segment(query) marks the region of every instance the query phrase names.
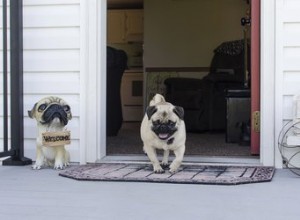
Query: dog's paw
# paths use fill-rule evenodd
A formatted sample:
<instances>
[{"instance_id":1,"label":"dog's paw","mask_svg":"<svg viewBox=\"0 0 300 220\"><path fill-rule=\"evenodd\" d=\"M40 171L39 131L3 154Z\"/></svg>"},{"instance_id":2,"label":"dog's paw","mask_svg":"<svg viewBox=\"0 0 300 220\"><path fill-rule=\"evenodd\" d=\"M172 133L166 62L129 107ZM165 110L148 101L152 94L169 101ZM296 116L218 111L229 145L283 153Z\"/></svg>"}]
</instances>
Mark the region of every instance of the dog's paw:
<instances>
[{"instance_id":1,"label":"dog's paw","mask_svg":"<svg viewBox=\"0 0 300 220\"><path fill-rule=\"evenodd\" d=\"M55 170L63 170L64 169L64 165L62 164L55 164L54 167Z\"/></svg>"},{"instance_id":2,"label":"dog's paw","mask_svg":"<svg viewBox=\"0 0 300 220\"><path fill-rule=\"evenodd\" d=\"M33 171L34 170L39 170L43 167L42 166L35 164L32 166Z\"/></svg>"},{"instance_id":3,"label":"dog's paw","mask_svg":"<svg viewBox=\"0 0 300 220\"><path fill-rule=\"evenodd\" d=\"M154 168L154 173L163 173L166 171L160 166Z\"/></svg>"},{"instance_id":4,"label":"dog's paw","mask_svg":"<svg viewBox=\"0 0 300 220\"><path fill-rule=\"evenodd\" d=\"M177 172L179 170L177 169L171 169L173 168L169 169L169 172L173 174Z\"/></svg>"},{"instance_id":5,"label":"dog's paw","mask_svg":"<svg viewBox=\"0 0 300 220\"><path fill-rule=\"evenodd\" d=\"M169 170L170 174L171 172L172 174L177 172L179 167L179 165L172 163L169 168L170 168Z\"/></svg>"},{"instance_id":6,"label":"dog's paw","mask_svg":"<svg viewBox=\"0 0 300 220\"><path fill-rule=\"evenodd\" d=\"M169 164L165 162L163 162L162 161L161 166L163 169L168 169L169 168Z\"/></svg>"}]
</instances>

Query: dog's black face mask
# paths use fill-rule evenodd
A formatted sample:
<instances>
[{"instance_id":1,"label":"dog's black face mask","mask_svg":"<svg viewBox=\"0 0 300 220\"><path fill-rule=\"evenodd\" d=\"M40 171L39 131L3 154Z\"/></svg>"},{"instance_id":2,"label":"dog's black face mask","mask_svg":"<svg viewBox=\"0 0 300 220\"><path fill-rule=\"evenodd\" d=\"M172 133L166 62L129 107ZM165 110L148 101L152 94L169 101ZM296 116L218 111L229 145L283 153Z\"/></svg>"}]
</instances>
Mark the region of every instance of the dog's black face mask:
<instances>
[{"instance_id":1,"label":"dog's black face mask","mask_svg":"<svg viewBox=\"0 0 300 220\"><path fill-rule=\"evenodd\" d=\"M68 121L67 115L67 111L69 111L69 106L63 106L56 104L52 104L54 105L49 106L47 110L46 109L43 115L44 124L50 123L54 118L58 118L62 124L67 125Z\"/></svg>"},{"instance_id":2,"label":"dog's black face mask","mask_svg":"<svg viewBox=\"0 0 300 220\"><path fill-rule=\"evenodd\" d=\"M169 120L165 122L161 122L160 120L152 120L152 126L151 128L154 133L162 140L166 140L170 137L177 131L176 122ZM178 106L175 106L173 110L173 114L174 112L179 118L179 119L183 120L184 115L184 111L182 107ZM157 111L157 110L156 106L149 106L148 108L147 106L146 112L148 119L151 120L152 115L154 115ZM169 142L168 140L168 144L170 144L174 141L172 140Z\"/></svg>"},{"instance_id":3,"label":"dog's black face mask","mask_svg":"<svg viewBox=\"0 0 300 220\"><path fill-rule=\"evenodd\" d=\"M164 123L162 123L158 120L152 122L152 130L161 140L165 140L172 136L177 130L176 126L176 122L174 122L170 120L168 122Z\"/></svg>"}]
</instances>

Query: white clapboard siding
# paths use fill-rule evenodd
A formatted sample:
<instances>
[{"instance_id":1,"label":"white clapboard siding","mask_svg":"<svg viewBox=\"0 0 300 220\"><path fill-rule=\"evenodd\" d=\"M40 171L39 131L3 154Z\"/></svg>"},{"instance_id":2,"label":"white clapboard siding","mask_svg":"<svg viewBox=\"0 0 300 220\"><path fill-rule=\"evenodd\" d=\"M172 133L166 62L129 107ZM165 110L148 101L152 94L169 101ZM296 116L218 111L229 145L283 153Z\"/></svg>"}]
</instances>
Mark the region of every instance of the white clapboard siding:
<instances>
[{"instance_id":1,"label":"white clapboard siding","mask_svg":"<svg viewBox=\"0 0 300 220\"><path fill-rule=\"evenodd\" d=\"M80 160L79 156L80 116L80 48L80 0L24 0L23 15L23 52L24 58L23 62L24 74L24 134L25 156L35 159L35 142L37 130L35 120L29 118L27 113L37 101L47 96L55 95L60 97L67 101L71 108L73 117L67 126L71 133L71 145L67 147L70 150L72 163ZM3 107L2 80L2 52L0 55L0 73L1 77L0 82L0 99L0 103ZM0 127L0 141L2 142L3 134L3 126ZM1 126L3 119L3 111L1 108L0 113L0 120ZM0 12L0 26L2 26L2 6ZM2 27L0 27L0 43L2 40ZM0 52L3 48L2 43L0 45ZM0 152L2 149L2 143L0 145ZM8 28L9 26L9 15L8 17ZM8 50L10 49L8 44Z\"/></svg>"},{"instance_id":2,"label":"white clapboard siding","mask_svg":"<svg viewBox=\"0 0 300 220\"><path fill-rule=\"evenodd\" d=\"M282 14L280 22L278 23L282 28L281 38L282 42L278 42L283 48L277 52L282 52L282 69L282 73L281 71L283 82L282 86L283 98L282 107L283 119L284 121L293 119L293 97L300 94L300 12L300 1L296 0L283 0L283 7L281 12Z\"/></svg>"},{"instance_id":3,"label":"white clapboard siding","mask_svg":"<svg viewBox=\"0 0 300 220\"><path fill-rule=\"evenodd\" d=\"M80 22L80 16L79 18L80 9L79 4L50 4L30 5L26 5L24 2L23 13L23 28L31 28L62 27L78 27ZM3 21L2 12L2 8L1 6L0 18L1 26ZM8 28L10 22L9 9L7 18L8 24Z\"/></svg>"},{"instance_id":4,"label":"white clapboard siding","mask_svg":"<svg viewBox=\"0 0 300 220\"><path fill-rule=\"evenodd\" d=\"M300 22L295 22L297 23L285 23L284 26L284 39L283 45L287 47L291 47L300 46Z\"/></svg>"},{"instance_id":5,"label":"white clapboard siding","mask_svg":"<svg viewBox=\"0 0 300 220\"><path fill-rule=\"evenodd\" d=\"M77 27L73 27L59 28L55 27L53 28L48 28L44 30L43 28L30 28L24 29L23 36L24 34L24 48L25 50L30 49L42 49L40 48L47 49L59 48L64 49L78 49L79 35L79 31L81 30Z\"/></svg>"},{"instance_id":6,"label":"white clapboard siding","mask_svg":"<svg viewBox=\"0 0 300 220\"><path fill-rule=\"evenodd\" d=\"M39 33L40 37L36 37L37 34L24 35L24 49L23 53L24 59L24 71L78 71L79 65L80 54L76 46L79 41L79 30L74 28L66 28L69 33L64 36L60 36L52 37L49 35L49 31L42 31L43 33ZM0 48L0 65L3 66L3 60L2 45ZM61 35L65 35L63 33L64 30L60 29L59 31ZM9 62L10 51L8 47L8 60ZM32 31L36 33L36 30Z\"/></svg>"},{"instance_id":7,"label":"white clapboard siding","mask_svg":"<svg viewBox=\"0 0 300 220\"><path fill-rule=\"evenodd\" d=\"M39 5L35 6L35 5L25 6L23 11L24 17L23 24L24 28L45 27L43 28L50 27L67 27L78 26L80 22L80 9L79 4L69 5Z\"/></svg>"},{"instance_id":8,"label":"white clapboard siding","mask_svg":"<svg viewBox=\"0 0 300 220\"><path fill-rule=\"evenodd\" d=\"M79 54L80 56L79 50L69 50L54 49L50 50L25 50L24 53L24 70L25 72L34 71L79 71L79 64L80 66L79 59Z\"/></svg>"},{"instance_id":9,"label":"white clapboard siding","mask_svg":"<svg viewBox=\"0 0 300 220\"><path fill-rule=\"evenodd\" d=\"M69 4L67 5L75 4L76 4L76 5L80 3L80 0L23 0L23 3L26 5L60 5L60 4L64 5Z\"/></svg>"},{"instance_id":10,"label":"white clapboard siding","mask_svg":"<svg viewBox=\"0 0 300 220\"><path fill-rule=\"evenodd\" d=\"M281 84L282 88L282 96L277 98L282 100L282 126L283 126L294 117L293 112L293 101L295 95L300 95L300 42L299 38L300 34L300 1L290 0L284 0L279 2L284 7L279 10L279 18L277 18L278 23L277 24L279 29L282 30L281 33L278 33L278 44L277 57L282 57L277 61L281 63L280 70L277 74L281 74L281 76L277 76L282 80ZM297 151L300 149L291 148L287 149L284 149L283 153L287 158L291 159L296 149ZM290 162L295 166L300 166L300 161L298 155ZM277 129L282 130L282 127Z\"/></svg>"},{"instance_id":11,"label":"white clapboard siding","mask_svg":"<svg viewBox=\"0 0 300 220\"><path fill-rule=\"evenodd\" d=\"M78 72L65 73L63 72L55 72L47 73L43 72L39 73L26 73L25 71L24 78L24 90L25 94L50 94L54 95L65 94L78 94L79 92L79 81Z\"/></svg>"}]
</instances>

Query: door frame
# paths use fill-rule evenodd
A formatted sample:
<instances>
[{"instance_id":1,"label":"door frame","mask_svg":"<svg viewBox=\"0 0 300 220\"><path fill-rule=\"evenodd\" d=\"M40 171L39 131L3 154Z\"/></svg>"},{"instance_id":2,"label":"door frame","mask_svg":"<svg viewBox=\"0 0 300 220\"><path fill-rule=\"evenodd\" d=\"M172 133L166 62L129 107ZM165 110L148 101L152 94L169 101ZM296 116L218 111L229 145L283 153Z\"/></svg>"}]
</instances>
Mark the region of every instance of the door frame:
<instances>
[{"instance_id":1,"label":"door frame","mask_svg":"<svg viewBox=\"0 0 300 220\"><path fill-rule=\"evenodd\" d=\"M94 162L103 159L106 155L106 73L106 56L106 18L107 14L106 7L106 1L88 0L80 0L82 14L81 19L81 75L80 126L82 131L80 135L80 163ZM264 165L272 166L280 163L275 163L275 134L274 128L275 124L275 74L274 76L275 68L275 1L261 0L260 4L261 8L260 51L260 86L260 103L261 109L260 120L261 124L260 129L260 162ZM277 162L279 157L276 157Z\"/></svg>"},{"instance_id":2,"label":"door frame","mask_svg":"<svg viewBox=\"0 0 300 220\"><path fill-rule=\"evenodd\" d=\"M251 155L258 155L260 152L260 133L257 129L255 124L259 124L254 119L256 113L260 112L260 0L251 0L251 38L251 96L251 151Z\"/></svg>"}]
</instances>

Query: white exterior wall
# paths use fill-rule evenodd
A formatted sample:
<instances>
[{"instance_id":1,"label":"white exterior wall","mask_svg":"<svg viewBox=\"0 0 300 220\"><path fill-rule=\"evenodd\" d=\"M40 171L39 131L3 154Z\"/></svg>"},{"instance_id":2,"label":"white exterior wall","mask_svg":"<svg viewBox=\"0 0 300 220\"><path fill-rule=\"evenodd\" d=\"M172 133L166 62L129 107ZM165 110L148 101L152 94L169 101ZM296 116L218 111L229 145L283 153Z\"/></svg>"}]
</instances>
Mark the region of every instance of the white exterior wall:
<instances>
[{"instance_id":1,"label":"white exterior wall","mask_svg":"<svg viewBox=\"0 0 300 220\"><path fill-rule=\"evenodd\" d=\"M35 140L37 131L36 122L28 117L27 113L39 99L51 95L59 96L67 101L72 108L73 118L67 126L71 133L71 145L67 146L71 156L71 161L83 164L87 162L94 162L106 155L105 135L106 123L106 73L106 1L90 0L23 0L24 7L23 11L24 41L24 134L25 156L35 160ZM2 53L0 58L0 71L1 75L0 82L0 125L2 125L3 114L2 103L3 96L2 89ZM3 151L3 126L0 126L0 151ZM0 15L0 26L2 26L2 9ZM0 41L2 39L2 28L0 27ZM2 50L2 44L0 44L0 50Z\"/></svg>"},{"instance_id":2,"label":"white exterior wall","mask_svg":"<svg viewBox=\"0 0 300 220\"><path fill-rule=\"evenodd\" d=\"M43 97L51 95L58 96L66 100L72 108L73 118L67 126L71 133L72 139L71 144L67 147L70 152L72 161L79 161L79 133L80 73L80 0L24 0L23 15L23 33L24 39L23 43L24 53L24 133L24 155L35 160L35 140L37 132L35 120L30 119L27 115L27 111L31 109L36 102ZM2 129L2 124L1 127L1 138L3 138ZM1 61L1 74L2 72L2 59ZM4 115L1 108L1 116ZM1 84L1 95L2 93L2 82Z\"/></svg>"},{"instance_id":3,"label":"white exterior wall","mask_svg":"<svg viewBox=\"0 0 300 220\"><path fill-rule=\"evenodd\" d=\"M42 1L36 0L24 0L24 5L23 14L24 18L23 22L24 30L23 32L24 38L24 136L25 140L24 145L26 156L35 160L36 121L27 117L27 110L30 110L35 102L44 97L50 95L58 96L66 100L71 105L73 117L67 126L71 132L72 138L71 145L67 146L70 152L72 161L79 161L79 112L80 90L80 7L79 0Z\"/></svg>"},{"instance_id":4,"label":"white exterior wall","mask_svg":"<svg viewBox=\"0 0 300 220\"><path fill-rule=\"evenodd\" d=\"M35 160L35 150L36 122L27 116L27 110L30 110L35 102L44 97L50 95L58 96L64 99L70 104L73 116L67 127L71 132L72 137L71 144L67 147L70 152L72 161L79 161L79 111L80 89L80 7L79 0L42 1L36 0L24 0L23 19L24 32L23 30L24 40L24 113L25 117L24 122L24 136L25 140L24 147L26 156Z\"/></svg>"},{"instance_id":5,"label":"white exterior wall","mask_svg":"<svg viewBox=\"0 0 300 220\"><path fill-rule=\"evenodd\" d=\"M300 1L296 0L277 0L276 3L276 58L275 63L276 69L275 74L275 92L276 96L275 103L275 131L276 137L278 137L280 131L285 124L293 118L293 95L300 95L300 22ZM276 151L276 165L280 166L282 162L278 151Z\"/></svg>"}]
</instances>

